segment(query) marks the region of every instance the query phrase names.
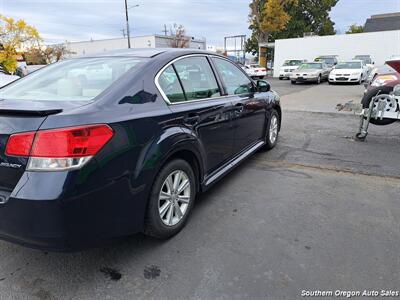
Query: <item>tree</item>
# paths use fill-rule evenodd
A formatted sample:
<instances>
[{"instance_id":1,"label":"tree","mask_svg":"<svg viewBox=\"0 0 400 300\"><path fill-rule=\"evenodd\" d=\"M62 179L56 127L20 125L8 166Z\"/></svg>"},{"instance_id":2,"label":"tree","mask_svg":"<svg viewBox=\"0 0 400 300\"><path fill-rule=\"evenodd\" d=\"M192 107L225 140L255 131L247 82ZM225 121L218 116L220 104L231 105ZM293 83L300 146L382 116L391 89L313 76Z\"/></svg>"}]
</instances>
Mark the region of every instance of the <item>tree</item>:
<instances>
[{"instance_id":1,"label":"tree","mask_svg":"<svg viewBox=\"0 0 400 300\"><path fill-rule=\"evenodd\" d=\"M42 46L41 44L36 47L32 47L27 51L25 53L25 57L27 64L47 64L59 61L65 57L71 54L75 54L75 52L68 50L66 46L63 44L48 46Z\"/></svg>"},{"instance_id":2,"label":"tree","mask_svg":"<svg viewBox=\"0 0 400 300\"><path fill-rule=\"evenodd\" d=\"M68 49L67 48L64 44L60 44L58 45L51 46L52 51L53 53L53 57L55 61L56 62L60 61L60 60L69 55L74 54L76 53Z\"/></svg>"},{"instance_id":3,"label":"tree","mask_svg":"<svg viewBox=\"0 0 400 300\"><path fill-rule=\"evenodd\" d=\"M38 32L35 27L29 26L23 19L17 20L12 19L14 18L8 18L0 14L0 43L2 46L0 52L0 63L3 67L6 72L11 73L15 72L17 65L17 61L16 56L18 50L22 50L23 47L27 47L35 42L35 41L40 40L40 36Z\"/></svg>"},{"instance_id":4,"label":"tree","mask_svg":"<svg viewBox=\"0 0 400 300\"><path fill-rule=\"evenodd\" d=\"M245 46L247 51L254 53L260 52L260 43L268 43L268 38L270 34L279 31L284 30L290 19L291 18L289 14L286 10L286 5L297 5L298 0L253 0L250 4L250 10L249 19L250 25L249 29L253 30L253 35L247 42ZM260 55L260 63L265 66L264 55ZM257 43L259 47L255 47Z\"/></svg>"},{"instance_id":5,"label":"tree","mask_svg":"<svg viewBox=\"0 0 400 300\"><path fill-rule=\"evenodd\" d=\"M189 46L190 40L186 35L186 31L183 25L180 25L174 24L172 28L170 28L170 32L171 38L169 44L170 48L188 48Z\"/></svg>"},{"instance_id":6,"label":"tree","mask_svg":"<svg viewBox=\"0 0 400 300\"><path fill-rule=\"evenodd\" d=\"M360 33L364 32L364 27L361 25L357 25L355 22L354 24L350 25L347 31L346 30L346 34L349 34Z\"/></svg>"},{"instance_id":7,"label":"tree","mask_svg":"<svg viewBox=\"0 0 400 300\"><path fill-rule=\"evenodd\" d=\"M311 32L319 36L335 34L334 25L329 16L330 10L337 4L338 0L299 0L296 2L289 2L284 5L285 11L289 14L290 18L284 29L271 33L268 40L273 41L277 39L303 37L304 33ZM247 52L258 53L258 48L254 47L254 37L257 33L253 30L250 24L250 28L253 32L252 37L246 42L246 50ZM253 51L257 49L257 52Z\"/></svg>"},{"instance_id":8,"label":"tree","mask_svg":"<svg viewBox=\"0 0 400 300\"><path fill-rule=\"evenodd\" d=\"M46 58L45 57L40 49L36 48L32 48L25 52L24 57L28 65L42 65L47 64Z\"/></svg>"}]
</instances>

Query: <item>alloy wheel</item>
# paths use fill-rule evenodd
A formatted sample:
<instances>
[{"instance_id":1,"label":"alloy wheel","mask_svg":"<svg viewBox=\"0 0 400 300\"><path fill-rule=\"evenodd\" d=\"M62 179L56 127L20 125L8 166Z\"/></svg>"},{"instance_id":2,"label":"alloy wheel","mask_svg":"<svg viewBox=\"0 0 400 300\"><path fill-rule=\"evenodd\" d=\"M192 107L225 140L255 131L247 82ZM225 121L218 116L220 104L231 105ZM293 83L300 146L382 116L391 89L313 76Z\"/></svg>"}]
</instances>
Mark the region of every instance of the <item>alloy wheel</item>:
<instances>
[{"instance_id":1,"label":"alloy wheel","mask_svg":"<svg viewBox=\"0 0 400 300\"><path fill-rule=\"evenodd\" d=\"M271 118L269 132L269 139L271 144L274 144L276 141L278 134L278 120L276 115L273 115Z\"/></svg>"},{"instance_id":2,"label":"alloy wheel","mask_svg":"<svg viewBox=\"0 0 400 300\"><path fill-rule=\"evenodd\" d=\"M158 203L159 213L160 218L163 223L168 226L173 226L179 223L187 212L189 204L191 200L191 187L190 180L188 176L184 171L180 170L176 170L169 174L162 185L161 190L159 194L159 199Z\"/></svg>"}]
</instances>

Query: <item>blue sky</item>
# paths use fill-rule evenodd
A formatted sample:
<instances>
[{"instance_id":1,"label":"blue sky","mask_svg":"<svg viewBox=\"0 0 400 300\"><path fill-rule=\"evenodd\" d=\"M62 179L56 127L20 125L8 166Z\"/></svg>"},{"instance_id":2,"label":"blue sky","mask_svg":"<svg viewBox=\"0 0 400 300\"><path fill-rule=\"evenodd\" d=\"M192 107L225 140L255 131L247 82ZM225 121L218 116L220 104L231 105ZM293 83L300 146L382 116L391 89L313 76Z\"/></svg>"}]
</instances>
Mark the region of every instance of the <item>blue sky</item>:
<instances>
[{"instance_id":1,"label":"blue sky","mask_svg":"<svg viewBox=\"0 0 400 300\"><path fill-rule=\"evenodd\" d=\"M125 24L124 5L124 0L0 0L0 12L8 16L25 19L28 23L37 27L47 42L79 41L84 40L120 37ZM170 26L175 23L183 24L186 28L189 35L201 38L206 36L208 44L219 46L223 45L223 37L228 35L249 34L248 28L248 5L251 0L129 0L129 6L139 3L140 7L130 9L131 24L133 35L162 34L164 24ZM370 15L379 13L400 12L400 0L339 0L337 6L332 10L331 15L338 31L343 33L350 24L354 23L363 24Z\"/></svg>"}]
</instances>

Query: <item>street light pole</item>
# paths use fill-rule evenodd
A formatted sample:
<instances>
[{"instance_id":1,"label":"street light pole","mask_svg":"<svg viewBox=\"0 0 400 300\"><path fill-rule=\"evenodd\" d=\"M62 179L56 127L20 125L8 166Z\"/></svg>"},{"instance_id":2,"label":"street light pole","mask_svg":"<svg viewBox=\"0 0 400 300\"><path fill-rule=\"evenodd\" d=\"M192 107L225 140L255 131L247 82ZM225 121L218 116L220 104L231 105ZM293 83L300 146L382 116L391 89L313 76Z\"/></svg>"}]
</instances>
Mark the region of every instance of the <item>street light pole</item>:
<instances>
[{"instance_id":1,"label":"street light pole","mask_svg":"<svg viewBox=\"0 0 400 300\"><path fill-rule=\"evenodd\" d=\"M126 20L127 34L128 44L128 48L131 48L130 39L130 35L129 20L128 7L127 0L125 0L125 4Z\"/></svg>"}]
</instances>

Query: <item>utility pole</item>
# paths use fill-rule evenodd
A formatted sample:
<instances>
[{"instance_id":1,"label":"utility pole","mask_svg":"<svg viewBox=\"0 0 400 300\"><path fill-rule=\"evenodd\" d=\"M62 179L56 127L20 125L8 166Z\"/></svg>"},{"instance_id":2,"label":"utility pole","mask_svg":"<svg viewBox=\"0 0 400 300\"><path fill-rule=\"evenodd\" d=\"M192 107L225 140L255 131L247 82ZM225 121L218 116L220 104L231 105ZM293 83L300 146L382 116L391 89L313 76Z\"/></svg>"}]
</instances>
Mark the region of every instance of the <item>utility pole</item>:
<instances>
[{"instance_id":1,"label":"utility pole","mask_svg":"<svg viewBox=\"0 0 400 300\"><path fill-rule=\"evenodd\" d=\"M131 48L130 38L130 34L129 19L129 15L128 10L132 8L138 7L140 6L139 4L128 7L128 3L126 2L129 0L125 0L125 5L126 21L127 38L128 40L128 48Z\"/></svg>"},{"instance_id":2,"label":"utility pole","mask_svg":"<svg viewBox=\"0 0 400 300\"><path fill-rule=\"evenodd\" d=\"M130 40L130 36L129 21L128 7L127 0L125 0L125 6L126 20L127 34L128 44L128 48L131 48Z\"/></svg>"}]
</instances>

